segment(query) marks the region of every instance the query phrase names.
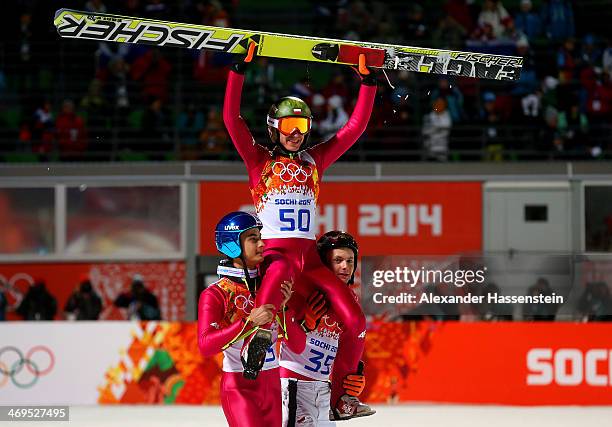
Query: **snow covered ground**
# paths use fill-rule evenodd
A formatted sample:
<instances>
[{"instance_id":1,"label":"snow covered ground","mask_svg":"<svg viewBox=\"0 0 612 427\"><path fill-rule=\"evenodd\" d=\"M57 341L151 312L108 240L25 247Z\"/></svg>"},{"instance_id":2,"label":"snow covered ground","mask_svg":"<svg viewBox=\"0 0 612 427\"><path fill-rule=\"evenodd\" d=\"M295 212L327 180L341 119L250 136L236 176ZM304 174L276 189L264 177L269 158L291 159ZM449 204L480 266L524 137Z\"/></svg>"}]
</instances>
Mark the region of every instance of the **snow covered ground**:
<instances>
[{"instance_id":1,"label":"snow covered ground","mask_svg":"<svg viewBox=\"0 0 612 427\"><path fill-rule=\"evenodd\" d=\"M495 406L414 405L388 406L377 405L378 412L375 416L338 424L343 427L375 426L444 427L612 427L612 407L519 407ZM219 406L76 406L70 408L70 422L31 422L9 423L13 426L50 427L107 427L111 426L134 427L214 427L227 425ZM8 421L0 425L9 425Z\"/></svg>"}]
</instances>

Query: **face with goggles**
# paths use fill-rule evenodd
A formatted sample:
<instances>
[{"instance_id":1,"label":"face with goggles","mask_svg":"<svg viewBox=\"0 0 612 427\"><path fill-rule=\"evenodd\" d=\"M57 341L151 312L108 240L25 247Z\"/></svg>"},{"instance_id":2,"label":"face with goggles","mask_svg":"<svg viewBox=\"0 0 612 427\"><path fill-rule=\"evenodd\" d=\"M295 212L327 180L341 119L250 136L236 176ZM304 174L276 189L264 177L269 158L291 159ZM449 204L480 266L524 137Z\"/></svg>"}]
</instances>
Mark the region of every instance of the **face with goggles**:
<instances>
[{"instance_id":1,"label":"face with goggles","mask_svg":"<svg viewBox=\"0 0 612 427\"><path fill-rule=\"evenodd\" d=\"M278 119L273 119L269 118L268 124L279 131L279 143L288 151L294 152L299 150L304 141L306 134L311 130L311 119L307 117L286 117Z\"/></svg>"}]
</instances>

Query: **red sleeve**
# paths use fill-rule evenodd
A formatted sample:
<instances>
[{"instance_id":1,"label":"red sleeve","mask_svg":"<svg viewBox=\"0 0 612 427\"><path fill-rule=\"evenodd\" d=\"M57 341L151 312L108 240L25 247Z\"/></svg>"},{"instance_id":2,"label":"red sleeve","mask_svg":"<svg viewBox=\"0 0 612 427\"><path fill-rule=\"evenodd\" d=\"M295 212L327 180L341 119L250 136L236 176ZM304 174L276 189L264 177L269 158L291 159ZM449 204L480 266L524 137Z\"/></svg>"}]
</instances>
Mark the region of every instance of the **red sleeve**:
<instances>
[{"instance_id":1,"label":"red sleeve","mask_svg":"<svg viewBox=\"0 0 612 427\"><path fill-rule=\"evenodd\" d=\"M248 172L250 185L254 187L259 179L266 157L264 149L256 145L253 137L245 122L240 114L241 96L245 76L230 70L228 76L223 108L223 120L232 141L238 152L245 163Z\"/></svg>"},{"instance_id":2,"label":"red sleeve","mask_svg":"<svg viewBox=\"0 0 612 427\"><path fill-rule=\"evenodd\" d=\"M372 111L376 93L376 86L371 86L362 84L360 88L358 99L355 108L348 121L338 132L334 137L316 147L310 152L317 164L319 172L322 173L353 145L366 130Z\"/></svg>"},{"instance_id":3,"label":"red sleeve","mask_svg":"<svg viewBox=\"0 0 612 427\"><path fill-rule=\"evenodd\" d=\"M296 354L300 354L304 351L306 343L306 334L298 323L295 312L289 308L285 313L287 333L288 339L286 339L287 344L290 350Z\"/></svg>"},{"instance_id":4,"label":"red sleeve","mask_svg":"<svg viewBox=\"0 0 612 427\"><path fill-rule=\"evenodd\" d=\"M202 356L211 356L221 352L224 346L237 336L243 328L243 323L240 319L227 327L221 329L219 326L222 322L225 312L225 306L224 299L220 290L213 286L203 291L200 295L198 307L198 344L200 352Z\"/></svg>"}]
</instances>

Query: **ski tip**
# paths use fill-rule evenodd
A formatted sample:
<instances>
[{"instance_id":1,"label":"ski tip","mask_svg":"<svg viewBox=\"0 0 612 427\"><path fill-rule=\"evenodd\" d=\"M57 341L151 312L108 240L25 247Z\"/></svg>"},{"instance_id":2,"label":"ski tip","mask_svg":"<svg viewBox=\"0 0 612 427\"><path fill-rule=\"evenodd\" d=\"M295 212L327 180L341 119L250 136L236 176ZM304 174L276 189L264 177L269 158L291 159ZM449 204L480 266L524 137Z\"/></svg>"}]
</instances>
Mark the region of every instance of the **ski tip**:
<instances>
[{"instance_id":1,"label":"ski tip","mask_svg":"<svg viewBox=\"0 0 612 427\"><path fill-rule=\"evenodd\" d=\"M62 8L60 9L59 9L55 12L54 16L54 20L56 20L63 12L67 10L68 9Z\"/></svg>"}]
</instances>

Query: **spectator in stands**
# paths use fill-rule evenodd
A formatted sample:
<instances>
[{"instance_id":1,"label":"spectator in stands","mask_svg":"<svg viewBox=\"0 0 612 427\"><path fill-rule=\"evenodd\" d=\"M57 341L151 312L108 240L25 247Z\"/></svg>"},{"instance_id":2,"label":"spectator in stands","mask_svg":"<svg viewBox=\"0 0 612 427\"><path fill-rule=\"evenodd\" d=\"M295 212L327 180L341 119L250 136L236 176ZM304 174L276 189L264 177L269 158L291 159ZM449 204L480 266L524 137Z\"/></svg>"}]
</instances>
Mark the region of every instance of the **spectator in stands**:
<instances>
[{"instance_id":1,"label":"spectator in stands","mask_svg":"<svg viewBox=\"0 0 612 427\"><path fill-rule=\"evenodd\" d=\"M76 113L74 104L72 100L66 99L62 105L62 111L58 116L56 122L57 141L62 159L69 159L82 158L87 146L87 132L83 118Z\"/></svg>"},{"instance_id":2,"label":"spectator in stands","mask_svg":"<svg viewBox=\"0 0 612 427\"><path fill-rule=\"evenodd\" d=\"M341 35L333 32L337 27L338 12L339 2L331 0L324 0L322 1L317 1L309 2L313 4L314 14L313 20L314 30L313 35L318 36L331 37L339 36Z\"/></svg>"},{"instance_id":3,"label":"spectator in stands","mask_svg":"<svg viewBox=\"0 0 612 427\"><path fill-rule=\"evenodd\" d=\"M541 128L539 137L531 144L533 149L538 151L538 158L551 159L563 153L563 139L558 129L558 113L557 109L549 105L543 109L544 114L543 115L545 126Z\"/></svg>"},{"instance_id":4,"label":"spectator in stands","mask_svg":"<svg viewBox=\"0 0 612 427\"><path fill-rule=\"evenodd\" d=\"M450 83L448 78L443 77L438 80L438 85L431 93L431 99L434 100L441 98L446 101L447 108L452 120L453 124L456 124L462 121L463 117L463 96L457 86Z\"/></svg>"},{"instance_id":5,"label":"spectator in stands","mask_svg":"<svg viewBox=\"0 0 612 427\"><path fill-rule=\"evenodd\" d=\"M33 151L37 153L46 154L50 153L53 150L55 141L55 122L51 105L49 101L45 99L40 107L35 110L33 121L32 137L33 145Z\"/></svg>"},{"instance_id":6,"label":"spectator in stands","mask_svg":"<svg viewBox=\"0 0 612 427\"><path fill-rule=\"evenodd\" d=\"M602 61L603 71L609 73L607 74L612 75L612 38L607 39L607 45L603 52L602 59Z\"/></svg>"},{"instance_id":7,"label":"spectator in stands","mask_svg":"<svg viewBox=\"0 0 612 427\"><path fill-rule=\"evenodd\" d=\"M596 69L595 84L588 92L586 106L589 117L594 124L601 125L609 124L612 119L612 82L610 78L610 74L601 72L601 69Z\"/></svg>"},{"instance_id":8,"label":"spectator in stands","mask_svg":"<svg viewBox=\"0 0 612 427\"><path fill-rule=\"evenodd\" d=\"M32 152L32 131L30 125L27 121L22 121L19 126L18 136L19 146L18 150L26 152Z\"/></svg>"},{"instance_id":9,"label":"spectator in stands","mask_svg":"<svg viewBox=\"0 0 612 427\"><path fill-rule=\"evenodd\" d=\"M470 41L479 42L487 42L492 41L496 39L493 29L492 24L486 23L482 26L480 26L475 29L470 36ZM476 45L479 47L485 46L485 43L480 43L482 44Z\"/></svg>"},{"instance_id":10,"label":"spectator in stands","mask_svg":"<svg viewBox=\"0 0 612 427\"><path fill-rule=\"evenodd\" d=\"M448 159L448 152L450 131L452 126L452 119L447 107L447 102L443 98L439 98L433 101L432 111L424 117L423 128L424 146L426 159L430 160L445 161Z\"/></svg>"},{"instance_id":11,"label":"spectator in stands","mask_svg":"<svg viewBox=\"0 0 612 427\"><path fill-rule=\"evenodd\" d=\"M589 157L590 145L588 138L589 125L587 115L580 111L579 105L577 103L570 106L569 109L561 111L558 116L558 129L561 136L563 138L565 150L568 151L571 157L577 159L583 159Z\"/></svg>"},{"instance_id":12,"label":"spectator in stands","mask_svg":"<svg viewBox=\"0 0 612 427\"><path fill-rule=\"evenodd\" d=\"M455 304L442 304L434 302L423 302L413 309L404 314L399 315L397 318L404 322L426 320L458 320L459 316L459 307ZM438 286L432 284L428 284L423 287L422 294L428 296L427 301L433 300L436 297L442 295ZM451 316L446 316L447 311L456 312L456 317L451 314Z\"/></svg>"},{"instance_id":13,"label":"spectator in stands","mask_svg":"<svg viewBox=\"0 0 612 427\"><path fill-rule=\"evenodd\" d=\"M537 77L537 70L534 56L530 48L529 43L526 37L522 37L516 42L517 55L523 58L524 62L521 71L520 81L514 83L514 86L512 90L512 95L517 96L523 96L534 93L539 88L540 82Z\"/></svg>"},{"instance_id":14,"label":"spectator in stands","mask_svg":"<svg viewBox=\"0 0 612 427\"><path fill-rule=\"evenodd\" d=\"M559 49L557 56L557 65L559 72L560 78L564 78L567 80L571 80L575 76L577 67L579 62L579 58L576 51L575 40L572 38L568 38Z\"/></svg>"},{"instance_id":15,"label":"spectator in stands","mask_svg":"<svg viewBox=\"0 0 612 427\"><path fill-rule=\"evenodd\" d=\"M324 139L335 134L339 129L345 125L349 118L348 114L344 108L342 98L337 95L332 95L327 102L327 114L324 120L319 123L320 131L322 134Z\"/></svg>"},{"instance_id":16,"label":"spectator in stands","mask_svg":"<svg viewBox=\"0 0 612 427\"><path fill-rule=\"evenodd\" d=\"M523 319L529 321L554 321L557 308L557 304L551 303L527 303L523 305ZM535 284L529 287L526 296L552 296L553 291L547 279L540 277Z\"/></svg>"},{"instance_id":17,"label":"spectator in stands","mask_svg":"<svg viewBox=\"0 0 612 427\"><path fill-rule=\"evenodd\" d=\"M478 26L484 29L488 24L491 28L493 37L498 38L502 35L504 28L502 21L509 16L507 11L500 0L485 0L478 18Z\"/></svg>"},{"instance_id":18,"label":"spectator in stands","mask_svg":"<svg viewBox=\"0 0 612 427\"><path fill-rule=\"evenodd\" d=\"M4 283L0 282L0 321L5 321L6 319L6 314L8 303L6 296L4 292Z\"/></svg>"},{"instance_id":19,"label":"spectator in stands","mask_svg":"<svg viewBox=\"0 0 612 427\"><path fill-rule=\"evenodd\" d=\"M86 2L85 6L85 10L89 12L98 13L107 13L107 9L106 6L102 0L90 0Z\"/></svg>"},{"instance_id":20,"label":"spectator in stands","mask_svg":"<svg viewBox=\"0 0 612 427\"><path fill-rule=\"evenodd\" d=\"M392 44L397 42L398 29L393 16L390 12L386 3L379 1L374 1L371 4L374 21L374 33L371 39L373 42L384 43L388 43ZM416 31L415 35L423 34L420 36L424 38L426 34L429 34L428 23L423 19L415 29Z\"/></svg>"},{"instance_id":21,"label":"spectator in stands","mask_svg":"<svg viewBox=\"0 0 612 427\"><path fill-rule=\"evenodd\" d=\"M578 312L584 321L612 321L612 299L608 285L604 282L590 282L586 284L586 287L578 303Z\"/></svg>"},{"instance_id":22,"label":"spectator in stands","mask_svg":"<svg viewBox=\"0 0 612 427\"><path fill-rule=\"evenodd\" d=\"M172 66L163 56L159 48L153 48L136 59L133 63L130 71L132 79L142 83L142 96L145 101L149 101L156 98L166 101L168 97L168 89L169 79L172 68Z\"/></svg>"},{"instance_id":23,"label":"spectator in stands","mask_svg":"<svg viewBox=\"0 0 612 427\"><path fill-rule=\"evenodd\" d=\"M103 138L106 136L107 120L109 113L109 108L106 100L103 94L102 87L102 81L95 79L90 82L88 93L81 99L80 106L86 115L87 126L89 135L92 139Z\"/></svg>"},{"instance_id":24,"label":"spectator in stands","mask_svg":"<svg viewBox=\"0 0 612 427\"><path fill-rule=\"evenodd\" d=\"M500 38L509 43L518 43L518 41L523 39L527 39L526 35L519 29L516 26L513 18L509 16L502 21L503 31Z\"/></svg>"},{"instance_id":25,"label":"spectator in stands","mask_svg":"<svg viewBox=\"0 0 612 427\"><path fill-rule=\"evenodd\" d=\"M212 107L209 111L206 126L200 136L200 140L202 145L204 158L209 159L220 159L222 155L228 151L228 135L221 116L220 111L216 108Z\"/></svg>"},{"instance_id":26,"label":"spectator in stands","mask_svg":"<svg viewBox=\"0 0 612 427\"><path fill-rule=\"evenodd\" d=\"M327 100L323 95L319 93L315 93L312 97L310 104L311 110L313 116L313 120L310 137L316 140L321 140L323 135L320 126L320 122L326 117L327 107Z\"/></svg>"},{"instance_id":27,"label":"spectator in stands","mask_svg":"<svg viewBox=\"0 0 612 427\"><path fill-rule=\"evenodd\" d=\"M333 76L327 85L323 88L321 93L328 99L334 95L339 95L342 99L346 100L350 99L349 89L346 80L345 76L341 71L337 71Z\"/></svg>"},{"instance_id":28,"label":"spectator in stands","mask_svg":"<svg viewBox=\"0 0 612 427\"><path fill-rule=\"evenodd\" d=\"M483 301L478 307L480 319L486 321L512 321L513 319L512 306L507 304L497 303L489 303L488 298L489 295L502 295L500 288L494 283L489 283L483 287L480 295L484 296Z\"/></svg>"},{"instance_id":29,"label":"spectator in stands","mask_svg":"<svg viewBox=\"0 0 612 427\"><path fill-rule=\"evenodd\" d=\"M449 14L444 14L438 22L436 29L432 32L432 39L436 48L459 50L463 45L467 33L466 29L462 26Z\"/></svg>"},{"instance_id":30,"label":"spectator in stands","mask_svg":"<svg viewBox=\"0 0 612 427\"><path fill-rule=\"evenodd\" d=\"M161 98L157 98L152 100L148 108L143 115L141 126L141 139L136 146L132 147L137 151L154 151L158 152L171 150L172 146L171 136L169 131L170 129L169 115Z\"/></svg>"},{"instance_id":31,"label":"spectator in stands","mask_svg":"<svg viewBox=\"0 0 612 427\"><path fill-rule=\"evenodd\" d=\"M477 7L472 0L447 0L444 7L445 12L449 17L463 28L465 34L471 33L475 28L475 21L474 17L479 13L474 9ZM442 16L442 20L446 20L446 16Z\"/></svg>"},{"instance_id":32,"label":"spectator in stands","mask_svg":"<svg viewBox=\"0 0 612 427\"><path fill-rule=\"evenodd\" d=\"M514 19L516 28L524 33L529 40L534 40L541 36L543 32L543 26L541 18L539 14L533 11L532 0L521 0L519 12L515 15Z\"/></svg>"},{"instance_id":33,"label":"spectator in stands","mask_svg":"<svg viewBox=\"0 0 612 427\"><path fill-rule=\"evenodd\" d=\"M79 285L69 298L64 307L64 311L65 315L68 320L98 320L100 314L102 309L102 301L101 299L94 289L88 276L82 277Z\"/></svg>"},{"instance_id":34,"label":"spectator in stands","mask_svg":"<svg viewBox=\"0 0 612 427\"><path fill-rule=\"evenodd\" d=\"M338 29L342 31L341 38L352 40L371 39L374 34L377 23L370 9L369 10L366 2L359 0L348 2L348 7L340 9L338 17L339 21Z\"/></svg>"},{"instance_id":35,"label":"spectator in stands","mask_svg":"<svg viewBox=\"0 0 612 427\"><path fill-rule=\"evenodd\" d=\"M516 138L521 148L534 151L538 149L534 146L537 142L540 135L540 129L543 123L542 116L542 93L540 90L536 90L532 93L528 94L521 98L521 106L520 110L521 114L517 119L517 123L523 126L517 129L520 133Z\"/></svg>"},{"instance_id":36,"label":"spectator in stands","mask_svg":"<svg viewBox=\"0 0 612 427\"><path fill-rule=\"evenodd\" d=\"M36 278L33 283L29 288L23 299L17 308L16 313L24 319L22 320L32 320L36 321L47 320L53 320L57 310L57 302L55 297L47 291L45 281L40 278Z\"/></svg>"},{"instance_id":37,"label":"spectator in stands","mask_svg":"<svg viewBox=\"0 0 612 427\"><path fill-rule=\"evenodd\" d=\"M306 100L310 100L313 94L313 92L310 86L309 77L305 76L298 81L293 84L290 90L290 96L295 96L301 99Z\"/></svg>"},{"instance_id":38,"label":"spectator in stands","mask_svg":"<svg viewBox=\"0 0 612 427\"><path fill-rule=\"evenodd\" d=\"M505 147L504 142L504 132L500 125L502 121L501 117L501 113L496 103L497 97L493 92L489 91L484 93L482 99L483 103L482 118L483 116L484 148L485 152L484 155L486 161L502 161Z\"/></svg>"},{"instance_id":39,"label":"spectator in stands","mask_svg":"<svg viewBox=\"0 0 612 427\"><path fill-rule=\"evenodd\" d=\"M595 36L592 34L586 34L583 39L581 53L580 58L582 66L587 65L593 66L601 64L602 56L602 52L599 48Z\"/></svg>"},{"instance_id":40,"label":"spectator in stands","mask_svg":"<svg viewBox=\"0 0 612 427\"><path fill-rule=\"evenodd\" d=\"M141 275L137 274L133 277L130 292L123 293L118 296L114 302L115 306L127 309L127 317L131 320L161 320L161 314L157 297L146 288Z\"/></svg>"},{"instance_id":41,"label":"spectator in stands","mask_svg":"<svg viewBox=\"0 0 612 427\"><path fill-rule=\"evenodd\" d=\"M162 20L167 19L169 12L170 14L170 9L168 5L162 0L148 0L147 4L144 7L144 15L149 18Z\"/></svg>"},{"instance_id":42,"label":"spectator in stands","mask_svg":"<svg viewBox=\"0 0 612 427\"><path fill-rule=\"evenodd\" d=\"M560 41L569 38L573 38L575 35L574 16L572 6L570 0L548 0L542 4L541 13L546 35L554 41Z\"/></svg>"},{"instance_id":43,"label":"spectator in stands","mask_svg":"<svg viewBox=\"0 0 612 427\"><path fill-rule=\"evenodd\" d=\"M205 25L209 25L219 27L229 27L230 23L230 19L229 15L219 0L209 0L205 5L202 10L202 23Z\"/></svg>"},{"instance_id":44,"label":"spectator in stands","mask_svg":"<svg viewBox=\"0 0 612 427\"><path fill-rule=\"evenodd\" d=\"M128 89L128 76L129 66L124 59L120 57L116 57L109 63L108 70L103 79L105 82L104 86L105 92L105 96L116 110L118 116L123 116L127 115L127 111L130 106L130 101Z\"/></svg>"},{"instance_id":45,"label":"spectator in stands","mask_svg":"<svg viewBox=\"0 0 612 427\"><path fill-rule=\"evenodd\" d=\"M118 14L128 16L143 16L142 10L143 8L140 0L124 0L120 4L116 5L121 13Z\"/></svg>"},{"instance_id":46,"label":"spectator in stands","mask_svg":"<svg viewBox=\"0 0 612 427\"><path fill-rule=\"evenodd\" d=\"M95 52L96 66L97 70L105 69L111 61L117 58L125 58L128 54L130 49L130 45L126 43L119 43L99 42L97 51ZM85 5L85 10L94 13L107 13L107 8L102 0L90 0ZM138 14L134 16L139 16Z\"/></svg>"},{"instance_id":47,"label":"spectator in stands","mask_svg":"<svg viewBox=\"0 0 612 427\"><path fill-rule=\"evenodd\" d=\"M270 104L274 102L280 95L281 85L276 76L276 66L266 57L256 56L256 65L249 68L246 72L246 80L255 90L251 93L245 93L245 104L255 103L258 111L254 111L256 117L267 114L267 110ZM303 92L309 93L310 89L307 83L308 79L305 78L292 87L291 92L299 93L298 97L301 97Z\"/></svg>"},{"instance_id":48,"label":"spectator in stands","mask_svg":"<svg viewBox=\"0 0 612 427\"><path fill-rule=\"evenodd\" d=\"M404 30L404 39L409 43L420 46L424 40L430 40L430 30L428 24L425 19L423 7L417 3L412 3L412 5L408 7L408 15L406 20L402 23L402 27Z\"/></svg>"},{"instance_id":49,"label":"spectator in stands","mask_svg":"<svg viewBox=\"0 0 612 427\"><path fill-rule=\"evenodd\" d=\"M19 30L18 34L11 34L11 41L16 41L16 60L13 65L15 66L17 71L14 76L14 80L17 92L25 99L29 94L34 93L38 87L37 79L39 70L36 63L37 55L34 48L35 35L34 34L35 29L32 22L33 17L31 11L23 11L19 17ZM14 44L6 44L9 50Z\"/></svg>"},{"instance_id":50,"label":"spectator in stands","mask_svg":"<svg viewBox=\"0 0 612 427\"><path fill-rule=\"evenodd\" d=\"M192 103L188 105L187 109L181 112L176 119L175 125L179 136L181 147L181 159L186 160L197 160L199 153L198 145L200 135L203 131L206 123L204 112L196 108L195 104Z\"/></svg>"}]
</instances>

